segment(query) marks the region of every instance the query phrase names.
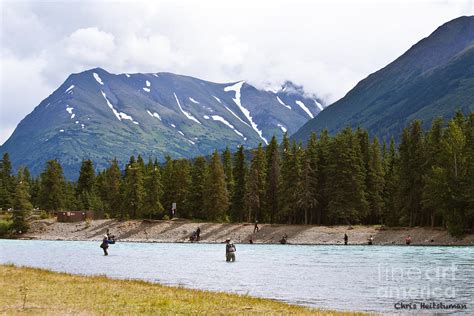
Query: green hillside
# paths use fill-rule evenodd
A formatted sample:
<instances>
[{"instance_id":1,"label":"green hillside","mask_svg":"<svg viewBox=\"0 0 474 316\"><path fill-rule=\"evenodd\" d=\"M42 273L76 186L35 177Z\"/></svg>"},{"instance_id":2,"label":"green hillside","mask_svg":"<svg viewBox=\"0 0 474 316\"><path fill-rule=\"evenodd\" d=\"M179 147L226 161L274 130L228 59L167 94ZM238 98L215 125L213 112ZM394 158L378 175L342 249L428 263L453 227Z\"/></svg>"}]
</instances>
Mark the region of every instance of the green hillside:
<instances>
[{"instance_id":1,"label":"green hillside","mask_svg":"<svg viewBox=\"0 0 474 316\"><path fill-rule=\"evenodd\" d=\"M361 81L344 97L328 107L315 118L304 125L298 132L293 135L294 139L306 141L312 131L317 132L327 128L331 134L348 126L366 128L370 134L386 139L392 136L400 135L403 128L407 126L409 122L415 119L422 119L425 128L429 126L435 117L450 118L457 109L467 113L474 110L474 16L459 18L449 22L440 27L428 37L420 41L395 61Z\"/></svg>"}]
</instances>

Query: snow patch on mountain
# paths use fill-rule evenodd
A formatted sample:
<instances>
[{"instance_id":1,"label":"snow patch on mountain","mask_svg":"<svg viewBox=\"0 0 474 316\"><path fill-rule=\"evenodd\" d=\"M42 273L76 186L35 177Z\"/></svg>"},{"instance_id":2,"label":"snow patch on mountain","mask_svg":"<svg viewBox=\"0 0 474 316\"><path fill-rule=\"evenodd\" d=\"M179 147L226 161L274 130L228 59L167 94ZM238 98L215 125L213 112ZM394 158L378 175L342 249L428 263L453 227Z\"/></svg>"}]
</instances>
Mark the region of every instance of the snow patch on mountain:
<instances>
[{"instance_id":1,"label":"snow patch on mountain","mask_svg":"<svg viewBox=\"0 0 474 316\"><path fill-rule=\"evenodd\" d=\"M204 115L203 118L207 120L211 119L210 118L208 115Z\"/></svg>"},{"instance_id":2,"label":"snow patch on mountain","mask_svg":"<svg viewBox=\"0 0 474 316\"><path fill-rule=\"evenodd\" d=\"M104 85L103 81L102 80L98 74L94 72L93 75L95 79L99 84Z\"/></svg>"},{"instance_id":3,"label":"snow patch on mountain","mask_svg":"<svg viewBox=\"0 0 474 316\"><path fill-rule=\"evenodd\" d=\"M280 128L285 134L287 132L287 128L281 124L279 123L278 122L277 126L280 127Z\"/></svg>"},{"instance_id":4,"label":"snow patch on mountain","mask_svg":"<svg viewBox=\"0 0 474 316\"><path fill-rule=\"evenodd\" d=\"M161 122L161 118L158 113L154 112L152 113L151 111L147 110L147 113L152 117L159 119Z\"/></svg>"},{"instance_id":5,"label":"snow patch on mountain","mask_svg":"<svg viewBox=\"0 0 474 316\"><path fill-rule=\"evenodd\" d=\"M291 106L288 105L283 102L279 97L280 96L276 96L277 101L282 105L291 110L292 109Z\"/></svg>"},{"instance_id":6,"label":"snow patch on mountain","mask_svg":"<svg viewBox=\"0 0 474 316\"><path fill-rule=\"evenodd\" d=\"M75 87L76 86L72 85L70 87L66 89L64 93L67 93Z\"/></svg>"},{"instance_id":7,"label":"snow patch on mountain","mask_svg":"<svg viewBox=\"0 0 474 316\"><path fill-rule=\"evenodd\" d=\"M179 101L176 95L176 93L174 93L174 96L179 107L179 108L181 111L187 118L196 122L199 124L201 124L201 122L196 119L192 114L188 112L183 110Z\"/></svg>"},{"instance_id":8,"label":"snow patch on mountain","mask_svg":"<svg viewBox=\"0 0 474 316\"><path fill-rule=\"evenodd\" d=\"M218 121L224 124L230 128L238 135L242 137L244 137L244 135L235 128L235 127L222 117L217 115L212 115L212 119L215 121Z\"/></svg>"},{"instance_id":9,"label":"snow patch on mountain","mask_svg":"<svg viewBox=\"0 0 474 316\"><path fill-rule=\"evenodd\" d=\"M191 97L189 97L189 100L194 103L197 104L198 104L200 103Z\"/></svg>"},{"instance_id":10,"label":"snow patch on mountain","mask_svg":"<svg viewBox=\"0 0 474 316\"><path fill-rule=\"evenodd\" d=\"M182 131L178 130L178 133L182 135L183 137L184 135L184 133Z\"/></svg>"},{"instance_id":11,"label":"snow patch on mountain","mask_svg":"<svg viewBox=\"0 0 474 316\"><path fill-rule=\"evenodd\" d=\"M308 115L312 120L314 117L314 116L302 101L297 100L297 101L294 102L302 108L300 109L303 109Z\"/></svg>"},{"instance_id":12,"label":"snow patch on mountain","mask_svg":"<svg viewBox=\"0 0 474 316\"><path fill-rule=\"evenodd\" d=\"M145 87L142 88L142 89L147 92L150 92L150 89Z\"/></svg>"},{"instance_id":13,"label":"snow patch on mountain","mask_svg":"<svg viewBox=\"0 0 474 316\"><path fill-rule=\"evenodd\" d=\"M324 109L322 105L321 106L321 102L320 104L317 100L314 100L315 103L318 108L322 111Z\"/></svg>"},{"instance_id":14,"label":"snow patch on mountain","mask_svg":"<svg viewBox=\"0 0 474 316\"><path fill-rule=\"evenodd\" d=\"M268 142L264 136L263 138L262 131L258 129L258 125L253 121L249 110L242 106L241 101L241 90L242 86L245 82L244 80L233 85L225 87L224 90L225 92L234 91L235 93L235 98L233 98L234 101L239 108L248 120L253 128L264 142L268 145Z\"/></svg>"},{"instance_id":15,"label":"snow patch on mountain","mask_svg":"<svg viewBox=\"0 0 474 316\"><path fill-rule=\"evenodd\" d=\"M241 122L249 127L251 127L248 123L243 120L235 113L228 107L226 105L222 104L231 114L241 121Z\"/></svg>"},{"instance_id":16,"label":"snow patch on mountain","mask_svg":"<svg viewBox=\"0 0 474 316\"><path fill-rule=\"evenodd\" d=\"M222 103L220 99L218 97L214 96L213 97L220 103Z\"/></svg>"},{"instance_id":17,"label":"snow patch on mountain","mask_svg":"<svg viewBox=\"0 0 474 316\"><path fill-rule=\"evenodd\" d=\"M75 116L74 112L73 114L73 109L75 108L68 106L70 105L66 105L66 110L69 114L71 119L73 119Z\"/></svg>"},{"instance_id":18,"label":"snow patch on mountain","mask_svg":"<svg viewBox=\"0 0 474 316\"><path fill-rule=\"evenodd\" d=\"M125 120L129 120L133 122L134 124L138 125L139 123L133 120L132 116L129 115L123 112L118 112L111 103L108 99L105 93L101 90L101 92L109 107L113 112L116 117L119 121Z\"/></svg>"},{"instance_id":19,"label":"snow patch on mountain","mask_svg":"<svg viewBox=\"0 0 474 316\"><path fill-rule=\"evenodd\" d=\"M150 87L151 85L150 81L146 80L146 82L145 82L147 87Z\"/></svg>"}]
</instances>

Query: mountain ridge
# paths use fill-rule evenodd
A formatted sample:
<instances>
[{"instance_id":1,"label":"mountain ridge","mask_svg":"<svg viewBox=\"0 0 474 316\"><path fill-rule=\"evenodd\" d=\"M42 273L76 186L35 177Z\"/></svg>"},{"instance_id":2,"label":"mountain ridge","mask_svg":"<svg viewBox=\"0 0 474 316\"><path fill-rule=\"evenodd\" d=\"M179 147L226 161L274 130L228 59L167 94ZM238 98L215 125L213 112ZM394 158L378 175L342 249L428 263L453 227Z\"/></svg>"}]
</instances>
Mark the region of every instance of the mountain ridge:
<instances>
[{"instance_id":1,"label":"mountain ridge","mask_svg":"<svg viewBox=\"0 0 474 316\"><path fill-rule=\"evenodd\" d=\"M472 91L474 74L472 59L472 49L474 45L474 16L463 16L448 22L439 27L428 36L418 42L391 63L363 79L342 98L325 108L318 117L308 122L291 137L297 140L305 141L311 132L319 132L323 129L327 128L331 134L347 126L366 128L371 134L385 139L400 135L402 129L413 119L423 119L426 128L436 116L448 118L457 110L466 112L473 111L474 95ZM439 90L432 89L435 85ZM426 99L421 98L422 94ZM439 103L444 100L444 104Z\"/></svg>"},{"instance_id":2,"label":"mountain ridge","mask_svg":"<svg viewBox=\"0 0 474 316\"><path fill-rule=\"evenodd\" d=\"M243 81L227 83L216 83L189 76L162 72L156 73L114 74L98 67L72 74L51 94L20 122L11 136L0 148L0 153L9 152L15 166L27 165L33 174L39 174L46 160L58 158L64 167L66 175L70 178L78 169L83 158L95 160L98 170L106 167L111 159L116 158L123 164L131 154L163 160L166 155L187 158L199 155L209 155L214 149L221 150L228 146L232 148L241 144L248 148L257 146L259 142L266 143L275 134L280 140L285 132L294 133L304 122L320 113L323 102L317 98L309 98L295 89L285 93L285 86L275 92L260 90ZM286 88L297 85L287 82Z\"/></svg>"}]
</instances>

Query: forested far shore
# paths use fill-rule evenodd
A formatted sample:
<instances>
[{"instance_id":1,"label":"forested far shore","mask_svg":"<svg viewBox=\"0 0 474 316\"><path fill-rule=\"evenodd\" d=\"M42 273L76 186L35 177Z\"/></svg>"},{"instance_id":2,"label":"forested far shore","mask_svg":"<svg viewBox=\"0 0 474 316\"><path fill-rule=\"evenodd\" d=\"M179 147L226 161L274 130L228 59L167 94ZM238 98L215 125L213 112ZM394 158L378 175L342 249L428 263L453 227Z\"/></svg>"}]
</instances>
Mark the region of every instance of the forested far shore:
<instances>
[{"instance_id":1,"label":"forested far shore","mask_svg":"<svg viewBox=\"0 0 474 316\"><path fill-rule=\"evenodd\" d=\"M221 153L215 151L211 157L198 157L191 159L174 159L167 157L164 163L132 156L122 171L117 160L112 160L108 168L96 173L92 160L83 160L77 182L69 182L64 179L60 162L56 160L47 161L44 170L39 177L32 177L27 168L21 167L14 176L8 153L4 154L0 164L0 208L13 209L11 223L14 230L25 231L29 228L26 218L30 210L37 208L50 212L62 210L92 210L106 218L135 219L165 219L171 217L171 204L176 203L176 217L219 222L248 222L327 225L348 224L379 224L387 226L409 226L446 227L451 234L458 236L474 228L474 112L466 116L459 112L450 120L435 119L429 130L424 132L420 121L413 121L401 134L398 146L392 138L388 143L371 137L366 130L346 128L332 137L324 130L320 135L312 134L306 145L290 141L286 134L280 144L274 136L267 147L260 145L252 151L251 161L247 161L243 145L233 154L228 148Z\"/></svg>"}]
</instances>

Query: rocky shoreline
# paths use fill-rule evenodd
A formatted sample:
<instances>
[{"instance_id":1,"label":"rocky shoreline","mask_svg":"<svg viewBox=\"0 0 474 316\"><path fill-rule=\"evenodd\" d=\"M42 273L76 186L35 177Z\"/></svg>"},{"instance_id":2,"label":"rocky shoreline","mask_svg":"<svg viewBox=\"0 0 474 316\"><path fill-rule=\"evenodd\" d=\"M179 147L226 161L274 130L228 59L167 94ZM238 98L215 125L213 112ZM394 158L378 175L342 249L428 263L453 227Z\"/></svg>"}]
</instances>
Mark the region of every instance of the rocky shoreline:
<instances>
[{"instance_id":1,"label":"rocky shoreline","mask_svg":"<svg viewBox=\"0 0 474 316\"><path fill-rule=\"evenodd\" d=\"M221 243L229 238L238 243L249 243L250 238L256 244L277 244L285 233L288 237L288 244L313 245L342 245L344 233L349 236L349 244L358 245L367 244L367 240L372 234L375 245L404 245L406 236L411 235L412 245L431 245L474 246L474 234L470 234L460 238L450 236L445 229L435 228L391 228L387 229L374 226L328 226L268 224L259 224L259 231L254 233L254 224L201 223L184 220L161 221L157 220L131 220L127 221L109 220L96 220L88 222L66 223L58 222L54 219L32 221L29 232L20 237L24 239L53 240L81 240L100 241L108 228L120 241L135 242L190 242L189 238L198 227L201 229L200 243Z\"/></svg>"}]
</instances>

